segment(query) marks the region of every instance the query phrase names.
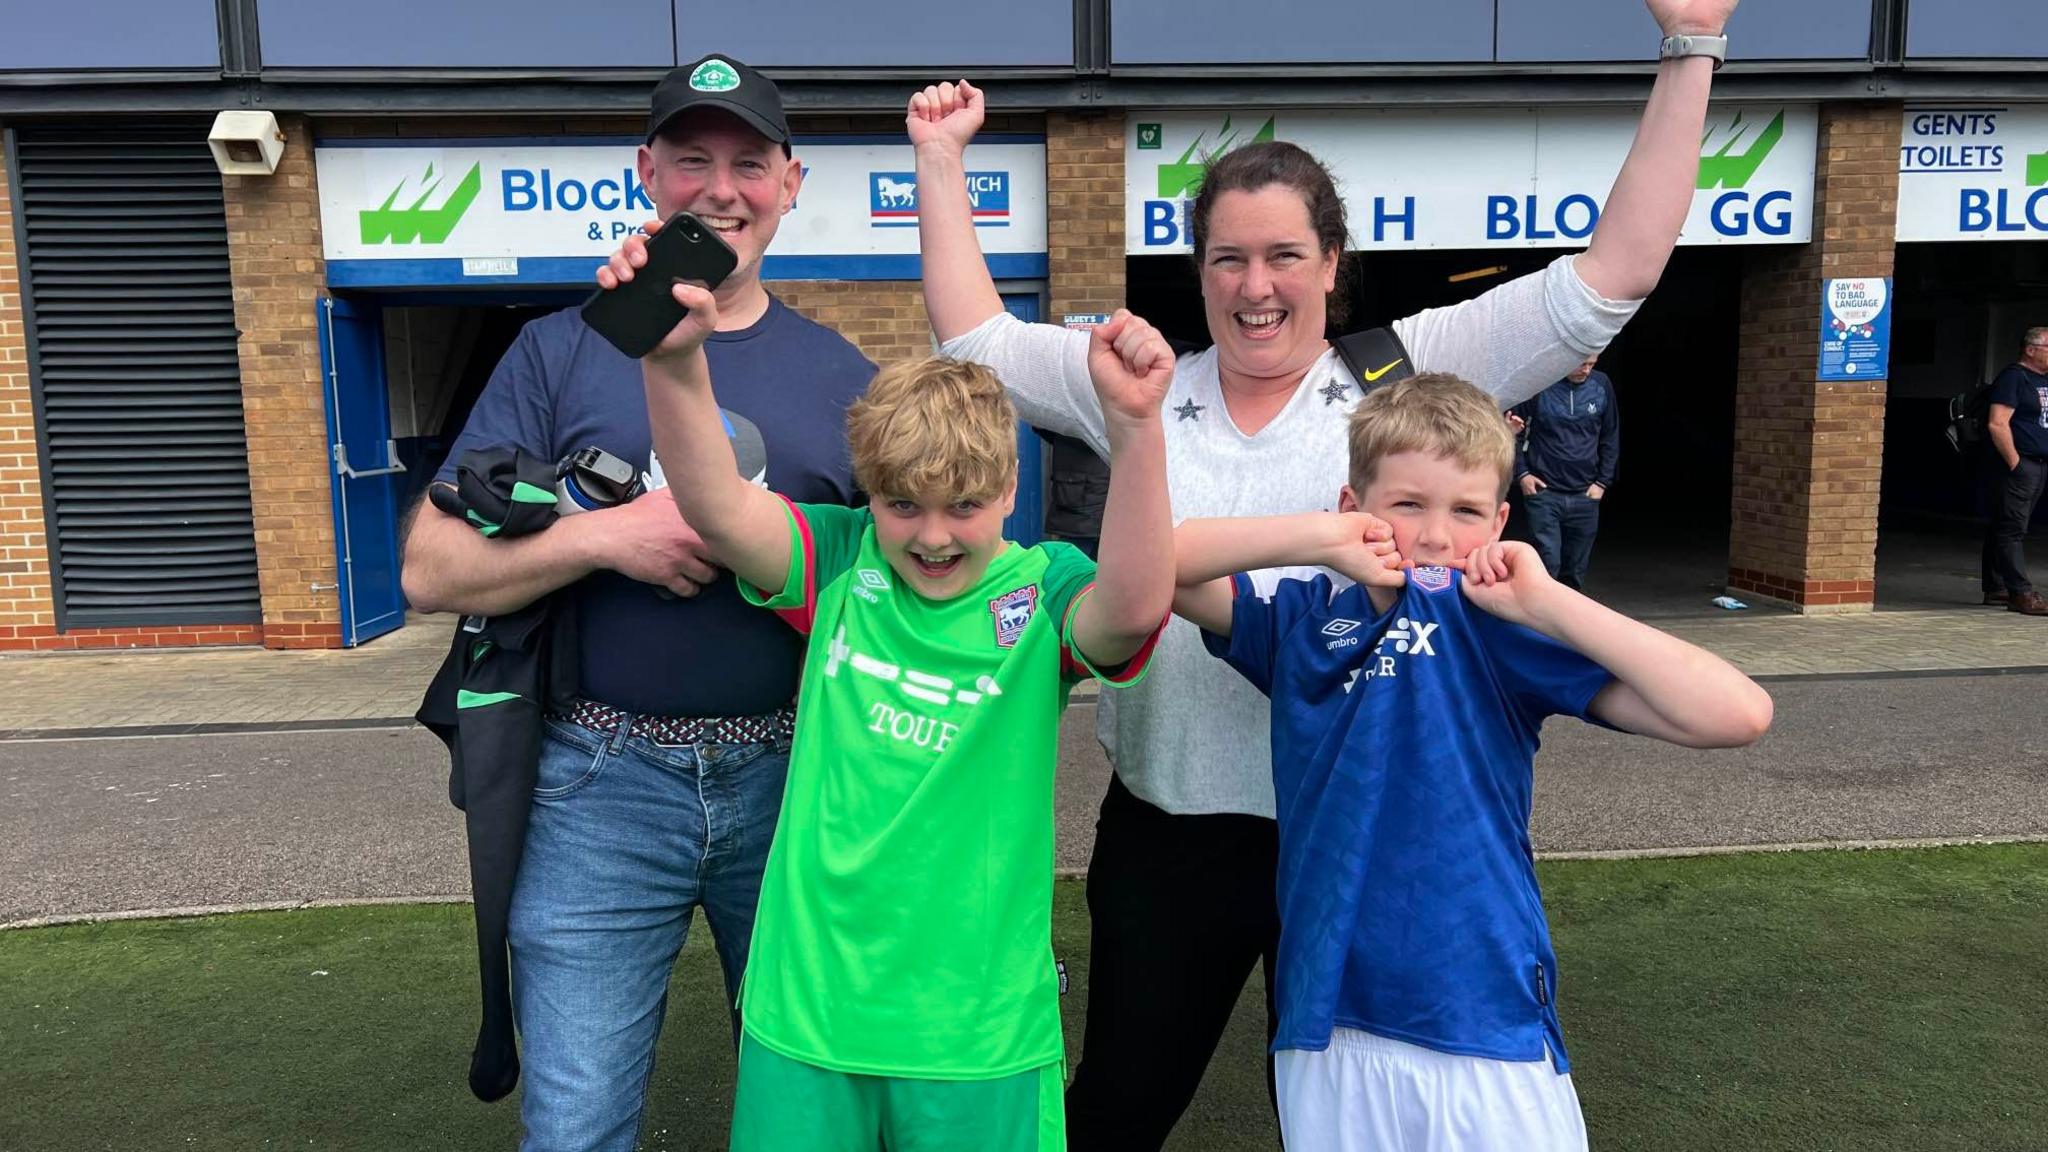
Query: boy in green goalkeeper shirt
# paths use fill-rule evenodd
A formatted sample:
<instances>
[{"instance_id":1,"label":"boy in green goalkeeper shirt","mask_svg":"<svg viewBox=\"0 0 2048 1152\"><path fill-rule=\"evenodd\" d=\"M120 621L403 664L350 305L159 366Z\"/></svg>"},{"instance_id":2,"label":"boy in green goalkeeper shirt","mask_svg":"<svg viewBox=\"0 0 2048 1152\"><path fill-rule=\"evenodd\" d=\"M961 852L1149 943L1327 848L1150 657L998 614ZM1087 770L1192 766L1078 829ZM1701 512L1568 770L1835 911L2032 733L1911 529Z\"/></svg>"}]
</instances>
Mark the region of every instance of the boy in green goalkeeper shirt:
<instances>
[{"instance_id":1,"label":"boy in green goalkeeper shirt","mask_svg":"<svg viewBox=\"0 0 2048 1152\"><path fill-rule=\"evenodd\" d=\"M754 599L809 635L788 784L762 890L741 999L743 1029L732 1147L743 1152L890 1149L1041 1152L1064 1148L1064 1060L1050 932L1057 722L1072 683L1091 676L1117 687L1139 680L1174 593L1173 541L1160 416L1174 357L1156 330L1124 312L1096 331L1088 363L1109 424L1113 471L1098 567L1069 545L1017 546L1000 535L1017 487L1016 415L998 379L983 366L932 358L885 368L848 412L848 439L867 510L791 504L739 476L700 346L717 321L711 294L680 284L673 291L691 313L643 363L655 447L683 516ZM610 264L627 279L643 249L633 240Z\"/></svg>"}]
</instances>

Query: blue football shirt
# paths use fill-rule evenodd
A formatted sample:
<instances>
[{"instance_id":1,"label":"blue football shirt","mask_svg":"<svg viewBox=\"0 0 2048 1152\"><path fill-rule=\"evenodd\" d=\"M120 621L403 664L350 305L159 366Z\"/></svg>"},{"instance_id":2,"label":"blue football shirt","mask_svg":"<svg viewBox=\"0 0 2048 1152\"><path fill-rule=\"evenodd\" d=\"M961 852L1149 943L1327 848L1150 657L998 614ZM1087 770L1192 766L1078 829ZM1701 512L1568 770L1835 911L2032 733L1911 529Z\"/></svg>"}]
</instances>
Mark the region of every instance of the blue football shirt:
<instances>
[{"instance_id":1,"label":"blue football shirt","mask_svg":"<svg viewBox=\"0 0 2048 1152\"><path fill-rule=\"evenodd\" d=\"M1267 572L1235 576L1232 636L1204 636L1210 646L1271 699L1273 760L1280 842L1277 891L1282 927L1276 974L1279 1026L1274 1049L1324 1050L1336 1025L1452 1053L1515 1061L1552 1058L1559 1073L1569 1070L1556 1011L1556 965L1538 889L1528 831L1539 728L1548 714L1581 716L1610 676L1601 666L1545 636L1489 615L1466 601L1453 570L1417 568L1392 610L1376 613L1364 588Z\"/></svg>"}]
</instances>

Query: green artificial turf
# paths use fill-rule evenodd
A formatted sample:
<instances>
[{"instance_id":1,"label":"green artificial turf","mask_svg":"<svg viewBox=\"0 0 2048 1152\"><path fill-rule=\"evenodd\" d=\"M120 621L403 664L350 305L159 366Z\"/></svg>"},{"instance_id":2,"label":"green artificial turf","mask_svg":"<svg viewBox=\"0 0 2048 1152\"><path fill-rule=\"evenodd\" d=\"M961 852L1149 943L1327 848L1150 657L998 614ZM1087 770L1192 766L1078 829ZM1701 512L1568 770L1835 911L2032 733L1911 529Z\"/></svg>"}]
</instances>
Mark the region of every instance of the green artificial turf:
<instances>
[{"instance_id":1,"label":"green artificial turf","mask_svg":"<svg viewBox=\"0 0 2048 1152\"><path fill-rule=\"evenodd\" d=\"M1559 1003L1594 1148L1655 1150L2041 1150L2048 1142L2048 845L2011 845L1900 851L1790 853L1640 862L1555 863L1541 869L1563 974Z\"/></svg>"},{"instance_id":2,"label":"green artificial turf","mask_svg":"<svg viewBox=\"0 0 2048 1152\"><path fill-rule=\"evenodd\" d=\"M1822 1152L1831 1149L2041 1149L2048 1140L2048 845L2017 845L1909 851L1812 853L1640 861L1556 862L1541 867L1561 960L1560 1004L1594 1149ZM486 1106L469 1097L463 1080L476 1017L473 948L466 905L330 909L0 932L0 1149L57 1152L79 1149L511 1149L517 1140L516 1098ZM722 1148L734 1073L715 960L700 921L675 975L643 1145L649 1149ZM1262 1008L1254 985L1172 1147L1205 1151L1276 1148L1260 1060ZM1055 940L1076 979L1066 1009L1070 1054L1077 1054L1085 984L1086 909L1080 884L1057 886Z\"/></svg>"}]
</instances>

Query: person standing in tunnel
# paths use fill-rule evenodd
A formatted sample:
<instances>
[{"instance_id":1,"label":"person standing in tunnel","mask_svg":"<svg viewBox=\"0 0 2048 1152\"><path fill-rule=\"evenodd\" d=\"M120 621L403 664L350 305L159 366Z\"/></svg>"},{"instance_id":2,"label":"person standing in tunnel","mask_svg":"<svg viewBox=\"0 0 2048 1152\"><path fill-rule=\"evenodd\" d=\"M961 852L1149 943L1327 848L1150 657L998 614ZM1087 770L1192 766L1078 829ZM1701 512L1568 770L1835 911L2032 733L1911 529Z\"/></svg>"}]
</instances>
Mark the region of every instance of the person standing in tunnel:
<instances>
[{"instance_id":1,"label":"person standing in tunnel","mask_svg":"<svg viewBox=\"0 0 2048 1152\"><path fill-rule=\"evenodd\" d=\"M2008 610L2032 616L2048 616L2048 600L2032 586L2025 566L2024 543L2035 507L2048 483L2048 326L2028 328L2020 358L2001 372L1993 381L1986 428L2000 482L1985 550L1990 561L1986 576L1995 576L1999 587L1986 586L1986 603L1993 603L2002 589Z\"/></svg>"},{"instance_id":2,"label":"person standing in tunnel","mask_svg":"<svg viewBox=\"0 0 2048 1152\"><path fill-rule=\"evenodd\" d=\"M1619 453L1619 410L1611 380L1595 368L1598 354L1586 358L1561 380L1511 411L1526 429L1518 442L1515 470L1533 543L1549 575L1574 591L1581 591L1598 525L1601 502L1615 480Z\"/></svg>"},{"instance_id":3,"label":"person standing in tunnel","mask_svg":"<svg viewBox=\"0 0 2048 1152\"><path fill-rule=\"evenodd\" d=\"M1109 487L1109 466L1083 440L1043 431L1039 434L1044 443L1048 488L1044 525L1046 537L1072 544L1092 559L1097 555L1104 509Z\"/></svg>"}]
</instances>

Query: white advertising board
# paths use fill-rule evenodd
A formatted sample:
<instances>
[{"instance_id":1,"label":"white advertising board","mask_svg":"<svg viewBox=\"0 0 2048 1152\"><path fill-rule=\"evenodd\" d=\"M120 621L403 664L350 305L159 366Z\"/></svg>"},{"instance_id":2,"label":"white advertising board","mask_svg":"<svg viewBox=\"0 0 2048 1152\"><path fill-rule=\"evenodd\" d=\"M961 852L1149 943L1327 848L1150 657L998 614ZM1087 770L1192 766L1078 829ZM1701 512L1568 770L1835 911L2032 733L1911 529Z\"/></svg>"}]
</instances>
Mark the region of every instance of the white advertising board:
<instances>
[{"instance_id":1,"label":"white advertising board","mask_svg":"<svg viewBox=\"0 0 2048 1152\"><path fill-rule=\"evenodd\" d=\"M1205 159L1254 140L1277 139L1300 144L1330 167L1346 200L1353 248L1362 250L1569 247L1585 245L1636 133L1640 107L1340 111L1133 112L1126 118L1127 254L1189 252L1186 210L1206 168ZM1810 240L1818 114L1811 104L1743 104L1711 107L1702 146L1698 188L1681 244L1803 243Z\"/></svg>"},{"instance_id":2,"label":"white advertising board","mask_svg":"<svg viewBox=\"0 0 2048 1152\"><path fill-rule=\"evenodd\" d=\"M1896 239L1900 241L1976 241L2048 238L2048 105L1906 106L1903 116Z\"/></svg>"},{"instance_id":3,"label":"white advertising board","mask_svg":"<svg viewBox=\"0 0 2048 1152\"><path fill-rule=\"evenodd\" d=\"M389 141L322 144L315 150L323 242L331 285L338 287L448 286L505 283L583 284L626 235L657 214L635 170L635 141L543 140ZM762 269L773 279L917 279L916 187L911 146L902 139L817 137L794 142L806 175L795 208L783 218ZM1045 148L1041 138L1000 134L977 142L969 154L968 183L983 248L998 277L1043 277L1046 269Z\"/></svg>"}]
</instances>

